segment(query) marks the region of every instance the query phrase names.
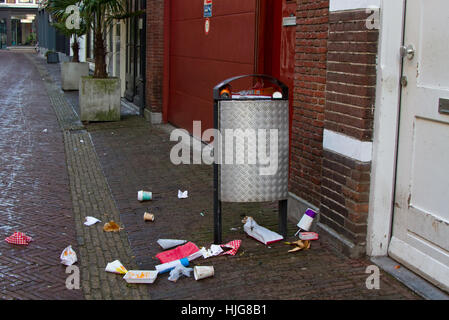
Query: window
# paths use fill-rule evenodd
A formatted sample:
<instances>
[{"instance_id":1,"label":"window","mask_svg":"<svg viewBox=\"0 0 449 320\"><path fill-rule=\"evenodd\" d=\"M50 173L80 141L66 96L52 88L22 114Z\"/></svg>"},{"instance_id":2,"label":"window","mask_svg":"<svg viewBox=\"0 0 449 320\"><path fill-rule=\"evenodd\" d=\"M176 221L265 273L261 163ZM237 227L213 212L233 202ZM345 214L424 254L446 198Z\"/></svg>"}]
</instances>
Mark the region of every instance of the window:
<instances>
[{"instance_id":1,"label":"window","mask_svg":"<svg viewBox=\"0 0 449 320\"><path fill-rule=\"evenodd\" d=\"M18 3L33 3L33 0L18 0Z\"/></svg>"},{"instance_id":2,"label":"window","mask_svg":"<svg viewBox=\"0 0 449 320\"><path fill-rule=\"evenodd\" d=\"M0 3L4 3L6 1L4 0L0 0Z\"/></svg>"}]
</instances>

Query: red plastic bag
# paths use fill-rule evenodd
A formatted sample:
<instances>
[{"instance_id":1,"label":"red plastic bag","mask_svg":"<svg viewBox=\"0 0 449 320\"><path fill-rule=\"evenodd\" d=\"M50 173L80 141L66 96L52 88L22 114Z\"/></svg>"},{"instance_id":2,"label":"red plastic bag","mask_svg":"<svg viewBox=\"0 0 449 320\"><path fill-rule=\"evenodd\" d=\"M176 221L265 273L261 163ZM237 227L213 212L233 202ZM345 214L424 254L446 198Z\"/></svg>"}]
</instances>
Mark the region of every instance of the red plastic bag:
<instances>
[{"instance_id":1,"label":"red plastic bag","mask_svg":"<svg viewBox=\"0 0 449 320\"><path fill-rule=\"evenodd\" d=\"M160 263L167 263L173 261L182 259L187 257L194 253L198 252L199 248L193 243L189 242L186 244L178 247L174 249L157 254L156 257L157 258L162 262Z\"/></svg>"}]
</instances>

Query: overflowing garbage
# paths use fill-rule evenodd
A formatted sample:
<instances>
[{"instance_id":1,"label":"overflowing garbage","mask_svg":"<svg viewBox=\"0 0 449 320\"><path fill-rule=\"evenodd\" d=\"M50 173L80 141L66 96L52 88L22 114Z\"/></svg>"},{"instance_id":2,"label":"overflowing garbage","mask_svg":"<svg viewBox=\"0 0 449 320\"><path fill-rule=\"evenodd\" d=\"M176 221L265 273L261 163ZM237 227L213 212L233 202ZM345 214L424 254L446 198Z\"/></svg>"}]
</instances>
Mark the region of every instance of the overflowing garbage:
<instances>
[{"instance_id":1,"label":"overflowing garbage","mask_svg":"<svg viewBox=\"0 0 449 320\"><path fill-rule=\"evenodd\" d=\"M190 278L193 272L193 278L197 281L215 276L215 270L213 266L204 266L202 265L190 266L192 261L201 258L205 260L215 257L228 255L229 256L236 256L242 244L242 240L234 240L224 244L211 244L209 248L203 247L201 249L194 243L184 239L158 239L157 243L163 251L154 256L159 260L160 264L156 265L154 270L132 270L128 271L124 265L118 260L112 262L107 264L105 271L116 274L123 275L123 279L128 283L141 284L153 284L159 275L169 274L168 280L172 282L177 282L183 277ZM295 236L299 236L299 240L284 243L294 248L287 252L292 253L311 249L311 242L319 239L319 234L310 231L316 214L313 210L308 209L298 224L299 229ZM243 229L248 236L270 248L272 244L284 240L283 236L260 225L251 217L247 216L242 221L243 225ZM104 231L111 232L116 232L123 230L116 222L110 221L104 225ZM138 201L147 201L152 200L152 193L147 191L138 191ZM155 215L149 212L145 212L143 217L145 222L155 222ZM86 217L85 225L92 225L101 221L92 217ZM178 199L184 199L188 197L188 191L184 191L178 190ZM232 228L231 231L236 231L241 228ZM66 250L72 250L69 246ZM243 251L240 255L244 255Z\"/></svg>"}]
</instances>

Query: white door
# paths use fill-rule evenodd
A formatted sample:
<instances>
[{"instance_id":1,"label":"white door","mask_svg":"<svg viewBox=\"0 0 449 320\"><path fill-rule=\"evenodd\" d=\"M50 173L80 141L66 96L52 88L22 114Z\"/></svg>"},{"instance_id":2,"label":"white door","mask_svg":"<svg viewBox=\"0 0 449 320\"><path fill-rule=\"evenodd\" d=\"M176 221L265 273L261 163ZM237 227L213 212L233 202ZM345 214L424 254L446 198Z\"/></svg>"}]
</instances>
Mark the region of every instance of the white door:
<instances>
[{"instance_id":1,"label":"white door","mask_svg":"<svg viewBox=\"0 0 449 320\"><path fill-rule=\"evenodd\" d=\"M405 57L403 74L409 82L402 88L402 95L395 205L392 238L388 253L394 258L446 291L449 291L449 0L407 0L406 7L405 46L412 45L416 51Z\"/></svg>"}]
</instances>

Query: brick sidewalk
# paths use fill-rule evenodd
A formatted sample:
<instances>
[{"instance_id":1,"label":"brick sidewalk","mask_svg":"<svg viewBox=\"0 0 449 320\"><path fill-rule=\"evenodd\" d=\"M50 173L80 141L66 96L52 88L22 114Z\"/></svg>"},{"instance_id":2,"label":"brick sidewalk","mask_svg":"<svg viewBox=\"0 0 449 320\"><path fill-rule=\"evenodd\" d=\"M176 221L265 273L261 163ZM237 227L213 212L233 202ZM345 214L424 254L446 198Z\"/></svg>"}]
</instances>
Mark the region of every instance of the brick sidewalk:
<instances>
[{"instance_id":1,"label":"brick sidewalk","mask_svg":"<svg viewBox=\"0 0 449 320\"><path fill-rule=\"evenodd\" d=\"M65 286L67 275L59 257L64 248L71 244L77 250L68 177L64 151L63 137L40 76L23 54L0 51L0 206L0 299L83 299L82 291L69 291ZM26 247L8 244L3 240L15 231L21 231L32 237L35 241Z\"/></svg>"}]
</instances>

